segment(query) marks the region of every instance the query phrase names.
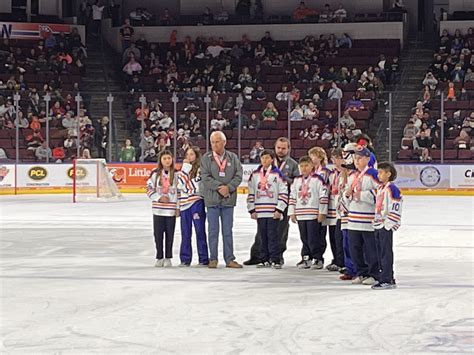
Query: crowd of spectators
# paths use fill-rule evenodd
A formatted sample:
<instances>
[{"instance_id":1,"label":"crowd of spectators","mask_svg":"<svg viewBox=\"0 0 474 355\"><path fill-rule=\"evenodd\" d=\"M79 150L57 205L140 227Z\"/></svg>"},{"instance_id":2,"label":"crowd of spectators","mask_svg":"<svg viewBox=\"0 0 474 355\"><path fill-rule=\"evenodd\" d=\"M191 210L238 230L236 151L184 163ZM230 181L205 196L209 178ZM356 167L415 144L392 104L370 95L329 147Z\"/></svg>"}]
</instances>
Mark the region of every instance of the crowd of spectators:
<instances>
[{"instance_id":1,"label":"crowd of spectators","mask_svg":"<svg viewBox=\"0 0 474 355\"><path fill-rule=\"evenodd\" d=\"M336 57L340 48L352 48L352 40L347 33L339 37L334 35L308 36L302 40L285 43L274 41L269 31L257 42L252 42L245 34L237 43L226 43L223 38L186 37L182 43L177 42L177 32L172 30L169 43L149 43L143 35L135 37L135 30L127 19L120 31L122 38L122 70L129 94L129 113L131 130L138 132L143 124L148 131L148 136L142 136L140 146L147 154L141 154L142 160L155 160L160 148L170 146L175 135L173 121L169 112L162 112L161 105L157 100L147 103L143 111L138 99L142 92L177 93L180 103L184 103L178 122L176 135L179 140L178 146L189 144L189 140L206 133L199 124L204 107L203 96L210 95L211 118L210 130L236 129L238 122L237 95L242 99L242 111L241 124L243 129L258 129L270 122L277 121L282 107L287 110L287 102L291 98L291 120L314 120L319 132L313 136L329 140L331 145L361 133L356 127L352 118L352 125L345 125L336 133L337 117L330 117L330 112L320 113L327 101L336 101L343 98L343 87L352 86L353 98L343 103L344 119L351 118L351 112L365 109L363 99L376 98L388 83L395 83L399 78L399 63L396 57L388 59L382 54L373 64L360 71L357 67L322 66L321 62ZM265 89L269 68L282 68L281 91L268 93ZM255 102L261 102L260 113L255 112ZM161 120L172 127L167 130L162 129ZM155 138L153 150L150 141Z\"/></svg>"},{"instance_id":2,"label":"crowd of spectators","mask_svg":"<svg viewBox=\"0 0 474 355\"><path fill-rule=\"evenodd\" d=\"M469 101L474 99L474 54L474 28L469 28L464 34L458 29L452 36L447 30L443 31L433 57L433 61L428 70L422 83L424 87L421 100L417 102L412 111L412 115L404 129L401 148L405 150L413 148L422 162L431 161L431 150L441 148L441 139L452 139L456 149L467 149L474 148L474 110L470 109ZM453 102L442 118L438 101L443 97L446 102ZM441 126L444 121L445 138L441 137Z\"/></svg>"},{"instance_id":3,"label":"crowd of spectators","mask_svg":"<svg viewBox=\"0 0 474 355\"><path fill-rule=\"evenodd\" d=\"M35 157L39 160L44 160L48 157L57 161L62 161L76 156L77 141L79 138L82 149L91 149L97 140L100 148L102 136L107 133L102 127L102 123L98 122L94 124L88 115L84 96L80 104L78 113L75 95L80 92L80 77L86 75L86 66L87 50L76 28L69 34L63 33L56 35L48 32L43 40L35 41L11 41L5 38L0 44L0 130L14 130L17 124L22 131L21 138L25 140L22 144ZM49 116L49 125L54 134L51 134L50 147L45 140L45 129L47 118ZM20 96L18 114L15 107L14 96L17 92ZM47 93L51 98L48 115L44 98ZM78 82L71 82L70 77L78 78Z\"/></svg>"}]
</instances>

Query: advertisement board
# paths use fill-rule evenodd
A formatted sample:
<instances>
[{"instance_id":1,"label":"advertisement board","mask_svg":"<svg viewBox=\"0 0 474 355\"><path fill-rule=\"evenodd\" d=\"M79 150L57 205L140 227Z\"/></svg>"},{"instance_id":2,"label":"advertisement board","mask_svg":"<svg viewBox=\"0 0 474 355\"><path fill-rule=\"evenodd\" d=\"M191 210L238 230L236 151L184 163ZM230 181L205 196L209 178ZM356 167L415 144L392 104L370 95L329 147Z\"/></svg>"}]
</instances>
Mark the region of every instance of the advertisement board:
<instances>
[{"instance_id":1,"label":"advertisement board","mask_svg":"<svg viewBox=\"0 0 474 355\"><path fill-rule=\"evenodd\" d=\"M418 164L408 165L399 165L396 165L398 176L395 182L397 186L401 188L418 189L429 189L450 188L450 165L423 165Z\"/></svg>"},{"instance_id":2,"label":"advertisement board","mask_svg":"<svg viewBox=\"0 0 474 355\"><path fill-rule=\"evenodd\" d=\"M11 39L34 40L44 39L48 37L53 34L56 35L61 32L70 33L73 27L77 27L79 31L79 26L72 26L68 24L53 24L31 23L5 22L0 22L0 39ZM84 40L84 35L80 32L82 40Z\"/></svg>"},{"instance_id":3,"label":"advertisement board","mask_svg":"<svg viewBox=\"0 0 474 355\"><path fill-rule=\"evenodd\" d=\"M460 166L453 165L451 168L450 180L452 188L464 188L474 189L474 165L464 165Z\"/></svg>"},{"instance_id":4,"label":"advertisement board","mask_svg":"<svg viewBox=\"0 0 474 355\"><path fill-rule=\"evenodd\" d=\"M397 165L398 177L395 183L402 189L406 191L433 191L462 190L474 194L474 167L470 165L401 164ZM17 187L20 191L26 193L35 191L70 192L72 185L72 164L18 164L16 177ZM156 167L156 163L112 163L107 165L112 178L122 192L141 192L145 190L146 182L152 171ZM0 164L0 193L11 193L15 187L15 164ZM95 164L79 164L77 168L78 177L77 186L96 186L97 172ZM257 168L258 164L243 164L243 180L240 186L245 193L250 174Z\"/></svg>"}]
</instances>

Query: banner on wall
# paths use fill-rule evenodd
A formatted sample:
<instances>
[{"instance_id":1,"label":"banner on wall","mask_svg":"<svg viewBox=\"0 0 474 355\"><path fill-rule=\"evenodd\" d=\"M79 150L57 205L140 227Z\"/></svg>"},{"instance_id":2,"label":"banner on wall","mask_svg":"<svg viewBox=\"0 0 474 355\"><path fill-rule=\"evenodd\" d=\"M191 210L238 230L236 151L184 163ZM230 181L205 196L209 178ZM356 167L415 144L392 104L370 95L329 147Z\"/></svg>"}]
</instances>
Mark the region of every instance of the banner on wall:
<instances>
[{"instance_id":1,"label":"banner on wall","mask_svg":"<svg viewBox=\"0 0 474 355\"><path fill-rule=\"evenodd\" d=\"M410 165L397 165L398 177L395 184L403 189L474 189L474 166L466 165ZM72 164L19 164L17 170L17 187L31 189L59 189L72 187ZM156 168L156 163L119 163L106 165L110 174L120 189L145 189L146 182L152 170ZM95 186L97 177L96 165L83 164L78 166L78 177L77 182L78 186ZM0 164L0 188L15 188L15 164ZM258 164L243 164L243 180L240 186L247 187L248 180L253 170L257 168Z\"/></svg>"},{"instance_id":2,"label":"banner on wall","mask_svg":"<svg viewBox=\"0 0 474 355\"><path fill-rule=\"evenodd\" d=\"M71 32L72 28L78 26L72 26L68 24L53 24L31 23L3 22L0 22L0 39L17 39L34 40L45 39L54 34L55 35L61 32L65 32L67 34Z\"/></svg>"},{"instance_id":3,"label":"banner on wall","mask_svg":"<svg viewBox=\"0 0 474 355\"><path fill-rule=\"evenodd\" d=\"M396 185L401 188L429 189L444 188L450 188L450 165L396 165L398 176L395 182Z\"/></svg>"},{"instance_id":4,"label":"banner on wall","mask_svg":"<svg viewBox=\"0 0 474 355\"><path fill-rule=\"evenodd\" d=\"M451 186L453 188L469 188L474 189L474 165L470 166L457 166L453 165L451 168L451 176L450 174Z\"/></svg>"}]
</instances>

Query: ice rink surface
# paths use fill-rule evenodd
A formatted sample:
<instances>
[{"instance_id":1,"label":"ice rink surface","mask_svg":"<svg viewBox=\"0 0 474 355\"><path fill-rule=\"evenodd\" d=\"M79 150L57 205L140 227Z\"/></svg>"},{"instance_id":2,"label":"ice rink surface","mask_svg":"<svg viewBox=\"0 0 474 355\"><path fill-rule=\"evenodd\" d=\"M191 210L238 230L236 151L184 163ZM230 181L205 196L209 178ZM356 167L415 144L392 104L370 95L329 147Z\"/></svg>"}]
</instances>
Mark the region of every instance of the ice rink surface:
<instances>
[{"instance_id":1,"label":"ice rink surface","mask_svg":"<svg viewBox=\"0 0 474 355\"><path fill-rule=\"evenodd\" d=\"M474 353L474 289L473 280L474 258L474 202L472 197L405 197L402 226L395 236L396 278L399 286L397 290L373 291L367 286L354 285L338 280L338 274L322 270L297 270L294 265L299 259L300 243L296 225L291 226L285 267L281 270L257 270L254 266L238 270L220 269L183 268L155 269L150 204L145 195L127 195L124 202L71 204L69 196L0 196L1 222L1 332L0 353L49 354L121 353L269 354L338 353ZM245 211L244 196L240 196L234 223L234 244L237 261L246 260L257 227ZM176 229L174 265L179 264L180 227ZM329 248L325 255L327 264L331 257Z\"/></svg>"}]
</instances>

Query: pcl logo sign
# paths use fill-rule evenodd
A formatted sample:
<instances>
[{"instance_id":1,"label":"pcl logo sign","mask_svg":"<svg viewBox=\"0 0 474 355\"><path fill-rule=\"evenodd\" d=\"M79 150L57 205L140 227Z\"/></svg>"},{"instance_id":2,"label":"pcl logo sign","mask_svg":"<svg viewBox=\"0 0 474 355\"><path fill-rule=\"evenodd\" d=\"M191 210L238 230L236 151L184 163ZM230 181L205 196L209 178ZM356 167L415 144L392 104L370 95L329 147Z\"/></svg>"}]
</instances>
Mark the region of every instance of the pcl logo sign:
<instances>
[{"instance_id":1,"label":"pcl logo sign","mask_svg":"<svg viewBox=\"0 0 474 355\"><path fill-rule=\"evenodd\" d=\"M84 168L80 166L77 166L76 169L76 180L82 180L86 178L87 174L87 170ZM67 172L67 176L71 179L73 179L74 173L74 167L70 167Z\"/></svg>"},{"instance_id":2,"label":"pcl logo sign","mask_svg":"<svg viewBox=\"0 0 474 355\"><path fill-rule=\"evenodd\" d=\"M35 167L30 168L28 172L28 177L33 180L42 180L46 178L48 174L47 170L44 168L40 166L33 166Z\"/></svg>"}]
</instances>

